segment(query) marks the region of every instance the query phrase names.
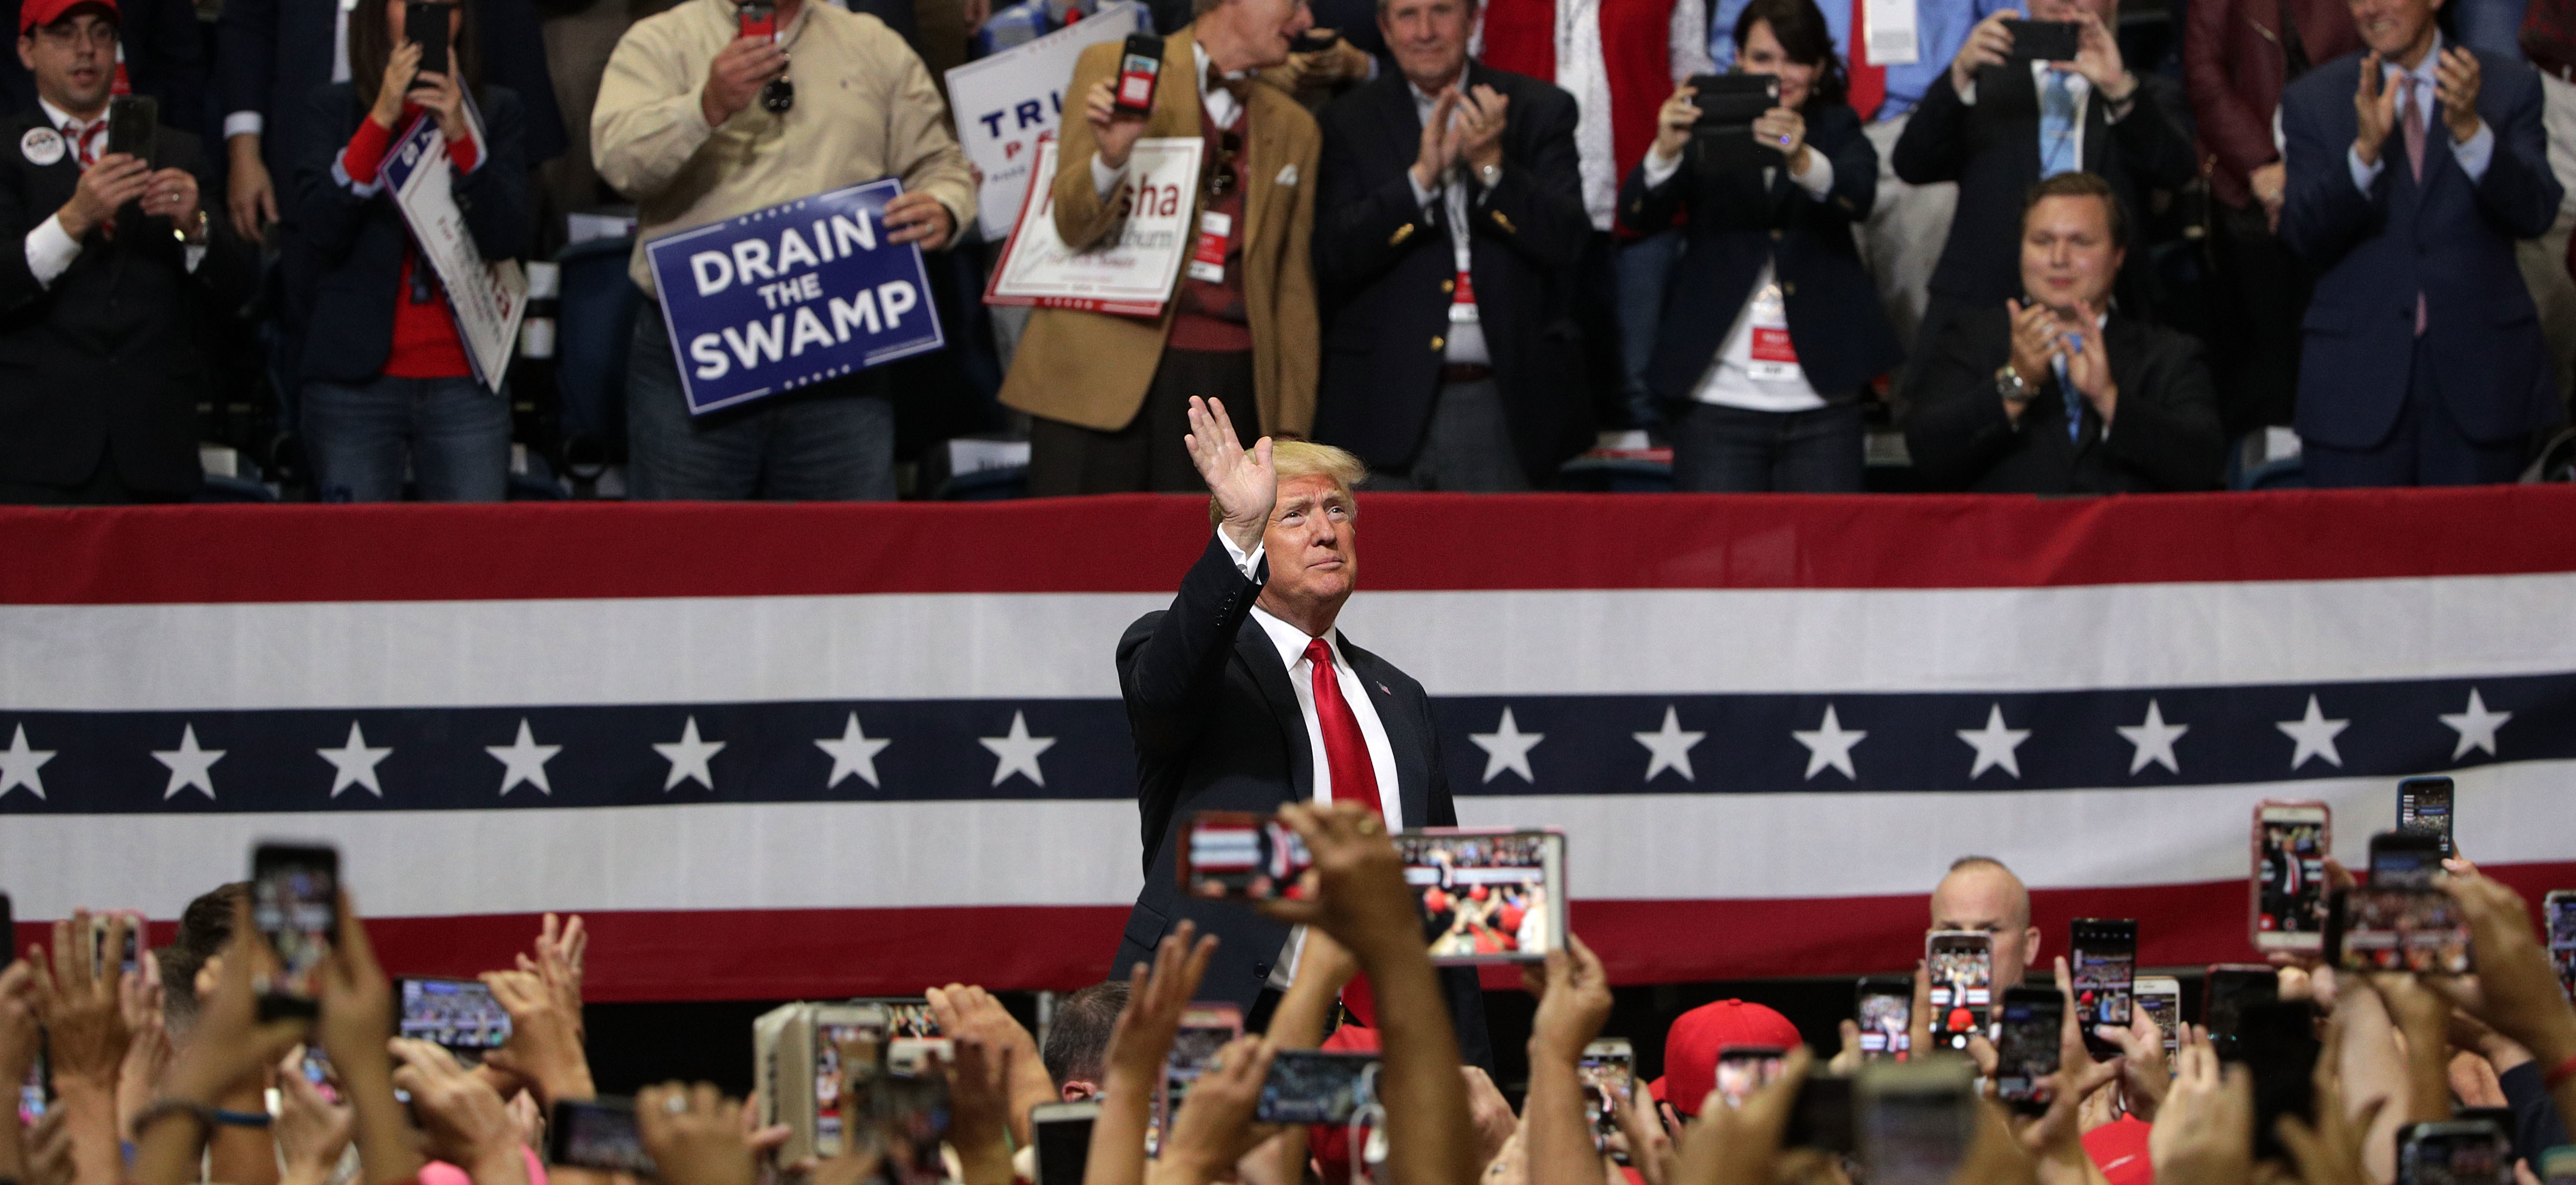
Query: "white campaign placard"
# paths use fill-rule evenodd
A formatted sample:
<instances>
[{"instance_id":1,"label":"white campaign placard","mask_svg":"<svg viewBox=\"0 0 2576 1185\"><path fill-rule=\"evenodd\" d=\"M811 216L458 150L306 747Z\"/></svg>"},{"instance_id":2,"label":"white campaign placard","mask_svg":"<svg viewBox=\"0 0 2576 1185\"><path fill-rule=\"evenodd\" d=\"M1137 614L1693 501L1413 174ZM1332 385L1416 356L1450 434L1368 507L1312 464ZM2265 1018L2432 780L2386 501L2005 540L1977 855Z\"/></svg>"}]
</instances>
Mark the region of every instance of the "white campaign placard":
<instances>
[{"instance_id":1,"label":"white campaign placard","mask_svg":"<svg viewBox=\"0 0 2576 1185\"><path fill-rule=\"evenodd\" d=\"M1058 145L1052 137L1042 142L1033 167L1029 195L985 295L985 304L1059 307L1146 317L1159 317L1191 240L1189 224L1205 141L1195 137L1142 138L1135 143L1119 200L1126 209L1116 237L1085 251L1075 252L1058 235L1051 209Z\"/></svg>"},{"instance_id":2,"label":"white campaign placard","mask_svg":"<svg viewBox=\"0 0 2576 1185\"><path fill-rule=\"evenodd\" d=\"M1145 8L1132 0L1120 0L1054 33L945 72L958 140L971 163L980 171L979 221L986 239L998 239L1009 233L1018 216L1040 140L1056 132L1062 121L1067 88L1079 56L1086 47L1148 29Z\"/></svg>"},{"instance_id":3,"label":"white campaign placard","mask_svg":"<svg viewBox=\"0 0 2576 1185\"><path fill-rule=\"evenodd\" d=\"M504 378L525 312L527 282L516 260L490 264L483 259L455 202L445 140L434 119L426 115L415 120L389 149L383 175L423 257L430 262L446 294L462 343L481 383L497 392ZM480 161L489 157L482 149L481 123L468 102L468 110Z\"/></svg>"}]
</instances>

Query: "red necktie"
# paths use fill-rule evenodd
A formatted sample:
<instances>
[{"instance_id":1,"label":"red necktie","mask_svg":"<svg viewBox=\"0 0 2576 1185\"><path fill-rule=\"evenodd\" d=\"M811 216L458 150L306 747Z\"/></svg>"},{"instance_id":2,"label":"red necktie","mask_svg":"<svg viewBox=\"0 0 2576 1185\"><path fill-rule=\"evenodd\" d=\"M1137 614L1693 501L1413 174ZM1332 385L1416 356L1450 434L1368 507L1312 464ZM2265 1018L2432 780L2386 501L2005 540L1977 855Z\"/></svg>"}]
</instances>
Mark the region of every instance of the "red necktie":
<instances>
[{"instance_id":1,"label":"red necktie","mask_svg":"<svg viewBox=\"0 0 2576 1185\"><path fill-rule=\"evenodd\" d=\"M1864 122L1871 120L1885 99L1885 67L1868 60L1867 41L1866 0L1852 0L1850 21L1847 34L1849 74L1848 86L1849 104Z\"/></svg>"},{"instance_id":2,"label":"red necktie","mask_svg":"<svg viewBox=\"0 0 2576 1185\"><path fill-rule=\"evenodd\" d=\"M2398 114L2413 179L2420 184L2422 178L2426 136L2422 114L2416 103L2417 78L2410 74L2401 74L2402 98ZM2418 293L2414 335L2422 337L2428 325L2428 306L2423 293Z\"/></svg>"},{"instance_id":3,"label":"red necktie","mask_svg":"<svg viewBox=\"0 0 2576 1185\"><path fill-rule=\"evenodd\" d=\"M98 140L107 128L107 121L103 118L83 129L75 131L68 125L64 130L65 136L74 144L79 167L84 171L96 164L98 157Z\"/></svg>"},{"instance_id":4,"label":"red necktie","mask_svg":"<svg viewBox=\"0 0 2576 1185\"><path fill-rule=\"evenodd\" d=\"M1331 649L1323 639L1312 639L1304 654L1312 670L1311 681L1318 726L1324 743L1334 803L1355 803L1382 816L1384 812L1373 767L1363 733L1340 688Z\"/></svg>"}]
</instances>

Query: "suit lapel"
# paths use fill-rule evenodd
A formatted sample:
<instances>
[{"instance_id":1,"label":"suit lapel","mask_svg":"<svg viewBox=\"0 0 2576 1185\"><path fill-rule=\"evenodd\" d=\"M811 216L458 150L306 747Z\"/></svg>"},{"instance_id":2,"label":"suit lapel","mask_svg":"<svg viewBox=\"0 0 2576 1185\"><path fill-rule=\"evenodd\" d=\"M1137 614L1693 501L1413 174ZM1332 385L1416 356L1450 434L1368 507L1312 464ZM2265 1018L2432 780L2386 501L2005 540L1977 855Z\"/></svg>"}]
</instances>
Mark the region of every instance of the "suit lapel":
<instances>
[{"instance_id":1,"label":"suit lapel","mask_svg":"<svg viewBox=\"0 0 2576 1185\"><path fill-rule=\"evenodd\" d=\"M1416 829L1428 825L1428 800L1429 762L1439 759L1431 738L1421 736L1413 713L1395 699L1378 657L1351 644L1345 635L1341 645L1386 731L1397 775L1397 790L1402 826Z\"/></svg>"},{"instance_id":2,"label":"suit lapel","mask_svg":"<svg viewBox=\"0 0 2576 1185\"><path fill-rule=\"evenodd\" d=\"M1300 707L1275 644L1258 620L1248 616L1238 631L1237 654L1247 666L1271 710L1289 758L1292 788L1291 801L1310 802L1314 793L1311 744Z\"/></svg>"}]
</instances>

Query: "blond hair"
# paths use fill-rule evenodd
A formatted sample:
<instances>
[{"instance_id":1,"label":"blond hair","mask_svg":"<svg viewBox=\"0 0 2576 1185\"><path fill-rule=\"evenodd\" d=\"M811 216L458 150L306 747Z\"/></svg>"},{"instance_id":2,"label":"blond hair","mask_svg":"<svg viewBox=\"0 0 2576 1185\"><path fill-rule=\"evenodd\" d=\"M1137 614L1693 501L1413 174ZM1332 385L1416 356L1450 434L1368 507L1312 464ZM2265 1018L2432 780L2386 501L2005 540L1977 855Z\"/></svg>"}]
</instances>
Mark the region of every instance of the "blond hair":
<instances>
[{"instance_id":1,"label":"blond hair","mask_svg":"<svg viewBox=\"0 0 2576 1185\"><path fill-rule=\"evenodd\" d=\"M1347 499L1351 496L1353 487L1366 479L1367 465L1354 455L1337 447L1298 440L1274 440L1272 458L1276 480L1282 483L1295 478L1322 476L1331 478L1340 494ZM1209 504L1209 517L1212 528L1221 525L1224 517L1221 505L1212 495Z\"/></svg>"}]
</instances>

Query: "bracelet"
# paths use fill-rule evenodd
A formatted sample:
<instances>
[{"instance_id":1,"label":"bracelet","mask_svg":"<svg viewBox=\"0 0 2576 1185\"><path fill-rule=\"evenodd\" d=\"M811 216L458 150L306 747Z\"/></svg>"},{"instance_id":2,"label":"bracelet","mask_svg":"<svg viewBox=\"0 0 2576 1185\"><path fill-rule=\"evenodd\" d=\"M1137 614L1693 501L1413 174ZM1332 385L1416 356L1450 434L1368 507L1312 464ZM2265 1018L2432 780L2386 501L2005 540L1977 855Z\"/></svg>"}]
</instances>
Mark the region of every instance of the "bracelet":
<instances>
[{"instance_id":1,"label":"bracelet","mask_svg":"<svg viewBox=\"0 0 2576 1185\"><path fill-rule=\"evenodd\" d=\"M196 1120L200 1128L209 1133L219 1124L218 1112L212 1107L177 1099L165 1099L148 1107L134 1118L132 1129L139 1136L159 1120L175 1115L186 1115Z\"/></svg>"},{"instance_id":2,"label":"bracelet","mask_svg":"<svg viewBox=\"0 0 2576 1185\"><path fill-rule=\"evenodd\" d=\"M2544 1089L2553 1092L2572 1078L2576 1078L2576 1054L2571 1054L2544 1075Z\"/></svg>"},{"instance_id":3,"label":"bracelet","mask_svg":"<svg viewBox=\"0 0 2576 1185\"><path fill-rule=\"evenodd\" d=\"M248 1128L267 1128L272 1125L273 1117L265 1111L248 1112L219 1109L212 1109L211 1118L213 1123L224 1126Z\"/></svg>"}]
</instances>

